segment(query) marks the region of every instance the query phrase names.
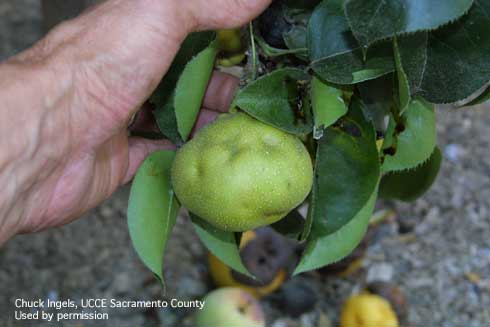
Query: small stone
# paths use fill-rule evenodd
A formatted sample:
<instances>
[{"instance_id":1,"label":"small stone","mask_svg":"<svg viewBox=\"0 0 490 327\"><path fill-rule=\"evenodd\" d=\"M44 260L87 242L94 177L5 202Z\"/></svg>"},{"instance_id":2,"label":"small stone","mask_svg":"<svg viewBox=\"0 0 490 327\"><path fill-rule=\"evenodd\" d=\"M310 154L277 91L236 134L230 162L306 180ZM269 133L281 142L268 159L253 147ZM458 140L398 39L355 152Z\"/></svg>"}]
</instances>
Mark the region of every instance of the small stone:
<instances>
[{"instance_id":1,"label":"small stone","mask_svg":"<svg viewBox=\"0 0 490 327\"><path fill-rule=\"evenodd\" d=\"M189 298L191 299L204 296L207 292L207 286L200 280L187 277L184 277L180 279L177 291L177 295L180 297Z\"/></svg>"},{"instance_id":2,"label":"small stone","mask_svg":"<svg viewBox=\"0 0 490 327\"><path fill-rule=\"evenodd\" d=\"M287 314L293 317L297 317L312 310L315 306L317 299L316 293L314 291L308 284L306 280L300 279L293 279L283 285L281 291L279 299L279 305L282 311Z\"/></svg>"},{"instance_id":3,"label":"small stone","mask_svg":"<svg viewBox=\"0 0 490 327\"><path fill-rule=\"evenodd\" d=\"M271 325L271 327L302 327L297 322L289 318L282 318L274 321Z\"/></svg>"},{"instance_id":4,"label":"small stone","mask_svg":"<svg viewBox=\"0 0 490 327\"><path fill-rule=\"evenodd\" d=\"M315 327L316 315L316 313L314 312L309 312L311 313L306 313L300 316L300 321L301 327Z\"/></svg>"},{"instance_id":5,"label":"small stone","mask_svg":"<svg viewBox=\"0 0 490 327\"><path fill-rule=\"evenodd\" d=\"M114 217L116 213L114 209L111 207L110 203L106 203L100 207L100 213L103 218L112 218Z\"/></svg>"},{"instance_id":6,"label":"small stone","mask_svg":"<svg viewBox=\"0 0 490 327\"><path fill-rule=\"evenodd\" d=\"M58 301L59 297L59 292L56 290L50 290L47 295L47 299L49 299L51 301Z\"/></svg>"},{"instance_id":7,"label":"small stone","mask_svg":"<svg viewBox=\"0 0 490 327\"><path fill-rule=\"evenodd\" d=\"M163 326L167 327L176 326L178 319L174 312L171 308L163 308L159 310L158 311L158 315L159 319Z\"/></svg>"},{"instance_id":8,"label":"small stone","mask_svg":"<svg viewBox=\"0 0 490 327\"><path fill-rule=\"evenodd\" d=\"M413 232L416 226L420 223L420 219L418 217L414 216L403 216L398 219L398 231L400 234L404 234Z\"/></svg>"},{"instance_id":9,"label":"small stone","mask_svg":"<svg viewBox=\"0 0 490 327\"><path fill-rule=\"evenodd\" d=\"M483 290L487 292L490 292L490 279L482 279L478 284L479 287Z\"/></svg>"},{"instance_id":10,"label":"small stone","mask_svg":"<svg viewBox=\"0 0 490 327\"><path fill-rule=\"evenodd\" d=\"M380 263L378 264L372 265L369 269L367 275L367 281L368 283L376 281L380 281L389 282L393 279L394 270L393 266L387 263Z\"/></svg>"},{"instance_id":11,"label":"small stone","mask_svg":"<svg viewBox=\"0 0 490 327\"><path fill-rule=\"evenodd\" d=\"M333 327L332 322L328 315L322 312L320 312L316 326L317 327Z\"/></svg>"},{"instance_id":12,"label":"small stone","mask_svg":"<svg viewBox=\"0 0 490 327\"><path fill-rule=\"evenodd\" d=\"M120 273L115 276L112 285L115 293L119 295L121 295L128 294L131 290L132 289L131 284L131 279L128 273Z\"/></svg>"},{"instance_id":13,"label":"small stone","mask_svg":"<svg viewBox=\"0 0 490 327\"><path fill-rule=\"evenodd\" d=\"M465 151L460 144L448 144L444 149L445 158L454 163L458 163L460 160L463 155L464 157Z\"/></svg>"}]
</instances>

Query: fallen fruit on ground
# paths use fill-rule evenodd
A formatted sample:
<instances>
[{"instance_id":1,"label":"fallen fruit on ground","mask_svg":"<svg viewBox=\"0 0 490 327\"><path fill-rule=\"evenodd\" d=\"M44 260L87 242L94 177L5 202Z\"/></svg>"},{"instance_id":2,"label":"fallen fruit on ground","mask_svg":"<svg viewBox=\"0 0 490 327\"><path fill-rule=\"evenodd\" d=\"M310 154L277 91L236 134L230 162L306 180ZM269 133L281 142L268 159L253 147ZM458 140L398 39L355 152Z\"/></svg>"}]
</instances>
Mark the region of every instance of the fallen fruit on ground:
<instances>
[{"instance_id":1,"label":"fallen fruit on ground","mask_svg":"<svg viewBox=\"0 0 490 327\"><path fill-rule=\"evenodd\" d=\"M368 293L380 296L389 302L396 314L401 325L406 325L408 317L408 302L401 288L393 283L381 281L375 281L368 284L366 290Z\"/></svg>"},{"instance_id":2,"label":"fallen fruit on ground","mask_svg":"<svg viewBox=\"0 0 490 327\"><path fill-rule=\"evenodd\" d=\"M295 136L261 122L242 112L222 115L214 122L204 128L178 151L171 172L173 188L181 204L195 214L217 227L227 231L245 231L276 222L297 206L302 203L310 191L312 185L313 173L311 158L303 143Z\"/></svg>"},{"instance_id":3,"label":"fallen fruit on ground","mask_svg":"<svg viewBox=\"0 0 490 327\"><path fill-rule=\"evenodd\" d=\"M249 293L238 288L222 288L209 293L204 299L205 303L204 308L196 313L196 327L265 327L264 313L258 301Z\"/></svg>"},{"instance_id":4,"label":"fallen fruit on ground","mask_svg":"<svg viewBox=\"0 0 490 327\"><path fill-rule=\"evenodd\" d=\"M369 294L359 294L353 296L347 300L343 307L340 320L340 327L370 327L374 326L379 327L398 327L399 325L397 317L389 302L380 296Z\"/></svg>"},{"instance_id":5,"label":"fallen fruit on ground","mask_svg":"<svg viewBox=\"0 0 490 327\"><path fill-rule=\"evenodd\" d=\"M209 270L212 278L216 286L221 287L240 287L258 298L268 295L277 290L289 278L289 272L296 262L294 259L294 247L282 236L269 227L263 227L256 230L243 233L240 242L240 255L245 266L250 273L256 277L255 280L238 272L233 270L211 253L209 251L208 258Z\"/></svg>"}]
</instances>

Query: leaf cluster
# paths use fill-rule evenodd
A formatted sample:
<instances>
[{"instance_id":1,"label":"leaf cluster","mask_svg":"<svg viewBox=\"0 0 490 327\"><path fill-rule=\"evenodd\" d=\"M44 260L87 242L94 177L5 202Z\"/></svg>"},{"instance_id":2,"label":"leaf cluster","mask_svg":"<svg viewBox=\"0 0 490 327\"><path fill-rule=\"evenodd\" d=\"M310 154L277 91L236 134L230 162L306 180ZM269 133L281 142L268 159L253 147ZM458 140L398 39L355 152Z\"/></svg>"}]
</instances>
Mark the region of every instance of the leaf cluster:
<instances>
[{"instance_id":1,"label":"leaf cluster","mask_svg":"<svg viewBox=\"0 0 490 327\"><path fill-rule=\"evenodd\" d=\"M476 105L490 99L490 2L482 0L278 0L245 31L250 41L245 76L255 76L243 85L233 102L233 108L243 111L263 122L301 138L310 150L315 168L313 187L308 200L308 213L305 220L295 211L273 227L286 235L307 244L295 273L312 270L337 261L349 254L362 239L369 223L377 197L411 201L423 194L435 180L442 160L441 153L437 146L435 103L454 103ZM151 99L156 106L155 115L162 134L178 144L186 141L194 123L218 52L214 32L193 34L187 39L168 73ZM174 155L166 151L149 157L140 170L133 185L128 213L130 231L135 247L145 263L162 279L161 260L166 242L176 218L178 205L168 181L169 169ZM196 232L210 251L237 271L248 274L239 256L237 242L240 235L221 231L193 216Z\"/></svg>"}]
</instances>

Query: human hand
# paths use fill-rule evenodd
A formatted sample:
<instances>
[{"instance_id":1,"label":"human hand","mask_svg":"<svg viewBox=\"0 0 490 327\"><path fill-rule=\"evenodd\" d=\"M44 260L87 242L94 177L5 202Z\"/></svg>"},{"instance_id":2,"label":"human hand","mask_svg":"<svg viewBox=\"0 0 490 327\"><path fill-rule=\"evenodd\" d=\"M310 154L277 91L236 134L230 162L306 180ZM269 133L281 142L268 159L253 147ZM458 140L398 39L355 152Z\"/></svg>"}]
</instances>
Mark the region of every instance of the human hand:
<instances>
[{"instance_id":1,"label":"human hand","mask_svg":"<svg viewBox=\"0 0 490 327\"><path fill-rule=\"evenodd\" d=\"M170 150L176 148L169 140L151 140L138 137L128 137L127 125L123 125L120 129L105 142L99 145L88 152L81 151L71 155L71 160L57 169L59 177L45 183L41 193L46 195L47 206L38 208L37 213L46 210L45 216L31 216L35 219L27 220L28 228L22 232L30 232L65 224L78 217L89 209L94 207L107 198L120 186L128 182L132 179L143 160L152 152L160 150ZM216 119L219 114L228 111L239 82L237 78L227 74L215 72L211 79L203 101L203 106L197 118L192 135L199 129ZM141 110L135 122L131 125L132 129L152 131L157 128L150 110Z\"/></svg>"},{"instance_id":2,"label":"human hand","mask_svg":"<svg viewBox=\"0 0 490 327\"><path fill-rule=\"evenodd\" d=\"M139 138L128 138L127 127L131 118L149 96L168 69L181 43L189 32L206 29L238 27L249 21L268 5L271 0L201 0L187 1L165 0L109 0L72 21L62 24L31 49L0 65L0 98L6 105L0 109L5 119L0 122L0 182L7 189L0 197L0 244L16 233L37 231L49 227L65 224L110 196L120 185L130 180L143 159L151 152L173 147L168 141L152 141ZM197 126L209 121L217 114L211 111L222 111L227 108L237 83L235 79L215 74L203 105L209 109L201 112ZM11 125L24 128L11 129Z\"/></svg>"}]
</instances>

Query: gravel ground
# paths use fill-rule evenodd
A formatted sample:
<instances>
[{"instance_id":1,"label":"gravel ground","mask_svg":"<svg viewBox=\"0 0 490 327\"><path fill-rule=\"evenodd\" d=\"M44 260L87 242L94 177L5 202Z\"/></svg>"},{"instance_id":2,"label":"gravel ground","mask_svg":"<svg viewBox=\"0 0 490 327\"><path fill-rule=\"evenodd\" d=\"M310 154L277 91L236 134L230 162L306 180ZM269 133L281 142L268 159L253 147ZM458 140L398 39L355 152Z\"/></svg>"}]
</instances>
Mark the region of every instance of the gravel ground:
<instances>
[{"instance_id":1,"label":"gravel ground","mask_svg":"<svg viewBox=\"0 0 490 327\"><path fill-rule=\"evenodd\" d=\"M477 107L471 110L438 109L439 143L446 157L436 184L423 198L411 204L387 204L395 207L399 218L388 221L380 227L369 248L361 270L346 278L327 278L316 272L308 273L290 282L290 286L311 289L316 293L318 300L313 311L295 319L288 317L278 309L273 296L262 301L271 326L329 326L336 323L341 303L352 293L360 290L366 282L374 279L395 282L405 293L409 302L409 320L412 326L463 326L467 327L490 326L490 139L490 108ZM125 219L128 188L123 188L108 201L76 222L64 227L34 235L18 236L0 250L0 326L49 326L38 322L32 324L15 322L13 316L13 301L17 298L79 299L84 298L157 299L161 291L152 276L141 264L131 247ZM205 251L190 228L187 217L183 216L179 221L166 253L167 298L192 299L202 296L211 288L205 262ZM40 6L37 0L0 0L0 61L24 49L41 36ZM110 310L110 322L69 322L62 326L158 326L191 325L190 312L185 310L162 311ZM414 222L417 226L406 234L399 231Z\"/></svg>"}]
</instances>

